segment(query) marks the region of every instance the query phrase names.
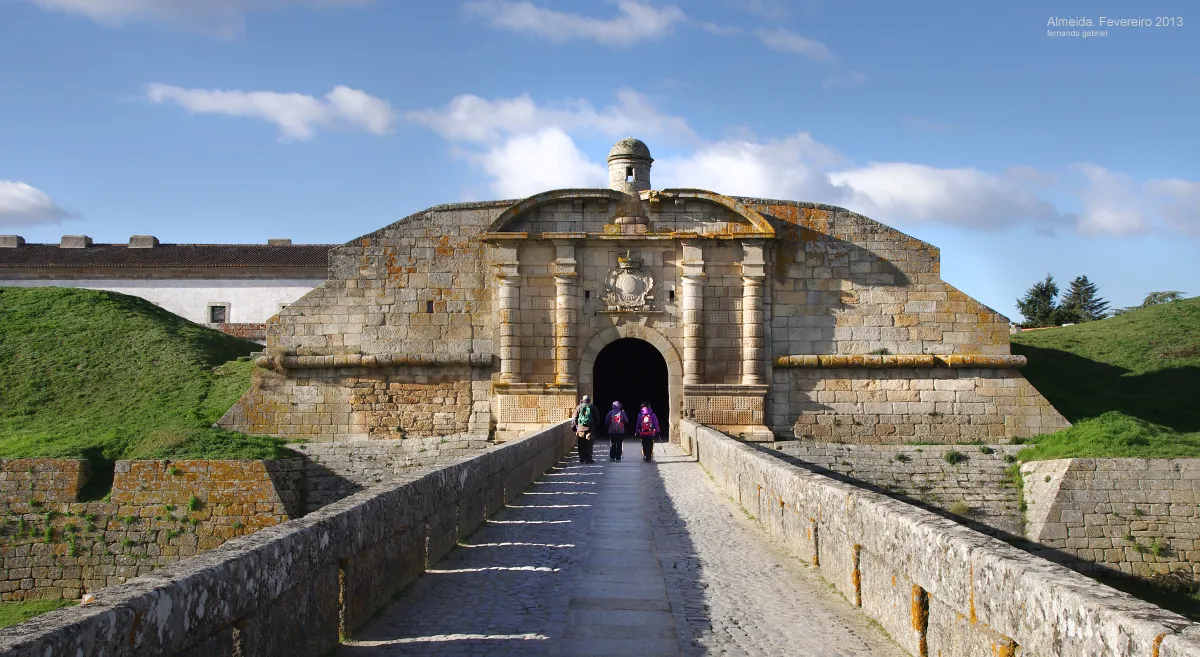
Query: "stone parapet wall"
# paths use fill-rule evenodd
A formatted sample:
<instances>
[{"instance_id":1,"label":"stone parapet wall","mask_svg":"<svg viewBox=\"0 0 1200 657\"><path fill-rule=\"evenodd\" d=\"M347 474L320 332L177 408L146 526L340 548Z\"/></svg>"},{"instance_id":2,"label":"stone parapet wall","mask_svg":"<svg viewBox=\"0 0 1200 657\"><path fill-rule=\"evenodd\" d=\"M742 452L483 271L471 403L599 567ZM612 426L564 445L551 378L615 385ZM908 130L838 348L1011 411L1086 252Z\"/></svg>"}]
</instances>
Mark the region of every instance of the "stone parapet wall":
<instances>
[{"instance_id":1,"label":"stone parapet wall","mask_svg":"<svg viewBox=\"0 0 1200 657\"><path fill-rule=\"evenodd\" d=\"M1171 574L1200 581L1200 459L1062 459L1022 464L1023 493L1027 508L1026 537L1053 550L1047 558L1081 560L1085 564L1072 563L1073 567L1092 565L1143 577Z\"/></svg>"},{"instance_id":2,"label":"stone parapet wall","mask_svg":"<svg viewBox=\"0 0 1200 657\"><path fill-rule=\"evenodd\" d=\"M916 441L942 443L1000 442L1005 439L1031 437L1071 426L1015 369L922 368L896 369L774 369L774 375L769 424L775 432L789 433L800 439L823 441L837 440L863 444L899 444Z\"/></svg>"},{"instance_id":3,"label":"stone parapet wall","mask_svg":"<svg viewBox=\"0 0 1200 657\"><path fill-rule=\"evenodd\" d=\"M412 476L423 467L444 465L495 445L484 437L467 434L454 436L389 440L303 443L292 447L305 456L304 483L306 510L312 511L364 489L401 478Z\"/></svg>"},{"instance_id":4,"label":"stone parapet wall","mask_svg":"<svg viewBox=\"0 0 1200 657\"><path fill-rule=\"evenodd\" d=\"M0 598L4 601L49 598L79 598L83 593L114 585L216 547L228 540L301 515L303 466L300 458L277 461L118 461L112 489L107 501L77 502L74 497L49 500L40 492L30 491L23 500L9 499L0 504L5 523L0 531ZM76 477L79 461L41 461L34 469L49 473L54 463L67 475L55 490L80 489ZM24 468L30 460L3 461L4 471Z\"/></svg>"},{"instance_id":5,"label":"stone parapet wall","mask_svg":"<svg viewBox=\"0 0 1200 657\"><path fill-rule=\"evenodd\" d=\"M965 445L959 446L913 445L862 445L797 441L784 441L773 444L780 452L821 468L861 481L886 491L955 513L1015 536L1023 536L1019 489L1013 483L1008 471L1011 465L1008 459L1013 457L1024 445Z\"/></svg>"},{"instance_id":6,"label":"stone parapet wall","mask_svg":"<svg viewBox=\"0 0 1200 657\"><path fill-rule=\"evenodd\" d=\"M0 506L27 503L34 501L41 503L75 502L89 475L89 466L85 460L53 459L12 459L0 460Z\"/></svg>"},{"instance_id":7,"label":"stone parapet wall","mask_svg":"<svg viewBox=\"0 0 1200 657\"><path fill-rule=\"evenodd\" d=\"M1067 569L898 500L825 477L779 459L763 449L740 443L714 430L684 420L681 439L724 490L799 557L809 563L851 603L877 621L911 655L1067 657L1172 657L1200 655L1200 628L1183 617L1117 591Z\"/></svg>"},{"instance_id":8,"label":"stone parapet wall","mask_svg":"<svg viewBox=\"0 0 1200 657\"><path fill-rule=\"evenodd\" d=\"M77 657L147 657L173 655L202 657L323 655L339 645L339 635L349 636L433 563L568 453L574 443L567 423L427 473L414 481L376 486L308 515L226 543L201 557L173 564L148 577L100 591L88 605L47 613L17 627L0 630L0 655L71 655Z\"/></svg>"}]
</instances>

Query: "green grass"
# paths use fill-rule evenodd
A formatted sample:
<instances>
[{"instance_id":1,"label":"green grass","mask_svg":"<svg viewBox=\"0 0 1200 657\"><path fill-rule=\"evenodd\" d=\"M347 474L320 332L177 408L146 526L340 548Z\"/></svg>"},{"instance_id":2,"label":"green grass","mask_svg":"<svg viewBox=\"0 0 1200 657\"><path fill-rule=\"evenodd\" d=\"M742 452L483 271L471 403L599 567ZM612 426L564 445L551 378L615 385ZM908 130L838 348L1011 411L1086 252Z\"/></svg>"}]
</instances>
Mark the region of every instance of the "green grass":
<instances>
[{"instance_id":1,"label":"green grass","mask_svg":"<svg viewBox=\"0 0 1200 657\"><path fill-rule=\"evenodd\" d=\"M189 322L137 297L107 292L61 288L0 288L0 458L49 457L112 460L128 458L276 458L286 453L280 440L213 429L211 425L250 387L253 363L235 360L262 347Z\"/></svg>"},{"instance_id":2,"label":"green grass","mask_svg":"<svg viewBox=\"0 0 1200 657\"><path fill-rule=\"evenodd\" d=\"M0 602L0 628L5 628L20 624L38 615L61 608L75 605L79 602L75 600L36 600L34 601L12 602Z\"/></svg>"},{"instance_id":3,"label":"green grass","mask_svg":"<svg viewBox=\"0 0 1200 657\"><path fill-rule=\"evenodd\" d=\"M1200 404L1196 403L1200 377L1200 297L1134 310L1120 316L1073 326L1026 332L1012 336L1012 353L1026 355L1030 362L1022 371L1028 380L1071 422L1099 416L1108 411L1116 411L1185 433L1200 431Z\"/></svg>"},{"instance_id":4,"label":"green grass","mask_svg":"<svg viewBox=\"0 0 1200 657\"><path fill-rule=\"evenodd\" d=\"M1156 458L1200 457L1200 403L1196 402L1200 381L1200 297L1134 310L1121 316L1072 326L1028 332L1012 336L1012 351L1030 359L1022 374L1075 426L1065 430L1033 439L1034 446L1017 455L1021 461L1076 457L1111 457Z\"/></svg>"},{"instance_id":5,"label":"green grass","mask_svg":"<svg viewBox=\"0 0 1200 657\"><path fill-rule=\"evenodd\" d=\"M1184 433L1115 411L1111 411L1098 417L1080 421L1068 429L1035 438L1033 446L1020 451L1016 457L1022 462L1067 458L1200 458L1200 432Z\"/></svg>"}]
</instances>

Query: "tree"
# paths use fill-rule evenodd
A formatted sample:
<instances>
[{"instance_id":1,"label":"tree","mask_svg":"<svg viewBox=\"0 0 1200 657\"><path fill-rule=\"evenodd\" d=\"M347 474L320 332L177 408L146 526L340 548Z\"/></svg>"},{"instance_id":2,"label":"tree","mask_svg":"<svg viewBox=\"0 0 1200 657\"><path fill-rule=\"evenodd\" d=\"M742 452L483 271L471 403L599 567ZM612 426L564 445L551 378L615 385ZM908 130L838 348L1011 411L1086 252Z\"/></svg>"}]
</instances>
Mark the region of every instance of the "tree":
<instances>
[{"instance_id":1,"label":"tree","mask_svg":"<svg viewBox=\"0 0 1200 657\"><path fill-rule=\"evenodd\" d=\"M1144 300L1141 307L1148 307L1154 305L1176 301L1182 299L1184 293L1180 291L1161 291L1149 293Z\"/></svg>"},{"instance_id":2,"label":"tree","mask_svg":"<svg viewBox=\"0 0 1200 657\"><path fill-rule=\"evenodd\" d=\"M1096 284L1090 282L1085 275L1081 275L1072 281L1058 308L1058 314L1056 323L1078 323L1102 319L1108 315L1108 303L1098 296Z\"/></svg>"},{"instance_id":3,"label":"tree","mask_svg":"<svg viewBox=\"0 0 1200 657\"><path fill-rule=\"evenodd\" d=\"M1056 321L1057 307L1055 299L1060 291L1051 274L1047 274L1045 280L1034 284L1022 299L1017 299L1017 307L1025 319L1023 326L1029 328L1044 327L1057 325Z\"/></svg>"}]
</instances>

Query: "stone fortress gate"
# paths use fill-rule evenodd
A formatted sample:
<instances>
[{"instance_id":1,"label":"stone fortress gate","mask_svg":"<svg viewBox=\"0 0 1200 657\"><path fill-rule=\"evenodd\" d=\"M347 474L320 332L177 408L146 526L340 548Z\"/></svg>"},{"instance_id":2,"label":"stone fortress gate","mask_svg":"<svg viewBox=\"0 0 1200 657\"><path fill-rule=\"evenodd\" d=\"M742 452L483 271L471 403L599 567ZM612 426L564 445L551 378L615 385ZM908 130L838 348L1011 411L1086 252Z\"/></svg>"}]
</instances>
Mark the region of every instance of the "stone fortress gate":
<instances>
[{"instance_id":1,"label":"stone fortress gate","mask_svg":"<svg viewBox=\"0 0 1200 657\"><path fill-rule=\"evenodd\" d=\"M632 411L640 401L651 401L674 439L683 417L748 440L770 441L777 435L812 440L870 444L995 442L1057 430L1069 424L1018 372L1025 358L1009 354L1009 320L939 279L939 249L846 209L810 203L737 197L699 189L651 189L651 153L642 141L626 137L609 154L609 189L562 189L515 200L437 205L330 250L328 280L267 322L267 348L253 386L219 423L240 431L325 441L430 436L509 439L569 418L581 394L591 394L601 414L617 399Z\"/></svg>"}]
</instances>

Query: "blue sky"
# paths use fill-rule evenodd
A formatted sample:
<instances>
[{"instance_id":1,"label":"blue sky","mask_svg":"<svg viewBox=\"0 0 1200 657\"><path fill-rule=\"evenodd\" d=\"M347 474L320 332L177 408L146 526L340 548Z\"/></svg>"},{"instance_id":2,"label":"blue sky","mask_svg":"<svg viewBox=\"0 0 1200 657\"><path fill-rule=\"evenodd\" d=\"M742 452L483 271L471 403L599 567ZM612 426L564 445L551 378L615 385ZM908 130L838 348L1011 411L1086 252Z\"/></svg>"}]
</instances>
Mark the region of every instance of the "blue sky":
<instances>
[{"instance_id":1,"label":"blue sky","mask_svg":"<svg viewBox=\"0 0 1200 657\"><path fill-rule=\"evenodd\" d=\"M1085 273L1115 306L1134 305L1150 290L1200 291L1200 17L1187 2L846 3L829 0L596 1L172 0L0 0L0 231L43 242L82 232L103 243L149 232L168 242L262 242L273 236L301 242L343 242L436 203L521 196L554 187L604 185L603 160L612 141L629 134L646 140L655 156L654 187L706 187L718 192L826 202L851 208L941 247L944 279L1016 320L1015 298L1049 271L1063 282ZM1099 18L1182 18L1175 26L1103 26ZM1104 37L1047 36L1047 30L1108 30ZM1051 18L1089 18L1093 27L1047 27Z\"/></svg>"}]
</instances>

